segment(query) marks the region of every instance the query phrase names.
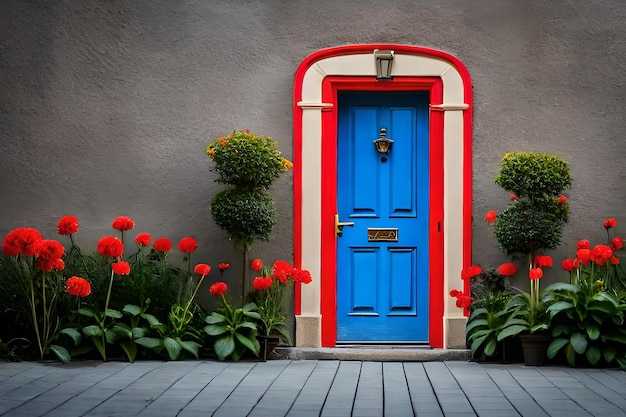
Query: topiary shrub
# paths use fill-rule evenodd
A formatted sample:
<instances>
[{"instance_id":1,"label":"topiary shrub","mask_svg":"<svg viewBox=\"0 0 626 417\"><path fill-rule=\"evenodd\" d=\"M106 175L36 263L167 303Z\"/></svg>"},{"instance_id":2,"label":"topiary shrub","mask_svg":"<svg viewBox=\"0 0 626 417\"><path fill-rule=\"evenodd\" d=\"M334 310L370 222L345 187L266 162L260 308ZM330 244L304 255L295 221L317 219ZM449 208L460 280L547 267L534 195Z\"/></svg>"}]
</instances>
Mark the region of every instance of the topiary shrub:
<instances>
[{"instance_id":1,"label":"topiary shrub","mask_svg":"<svg viewBox=\"0 0 626 417\"><path fill-rule=\"evenodd\" d=\"M226 231L237 248L248 252L255 240L268 241L274 226L277 221L277 213L275 203L269 194L262 189L249 190L230 187L216 194L211 202L211 214L216 224L221 228Z\"/></svg>"}]
</instances>

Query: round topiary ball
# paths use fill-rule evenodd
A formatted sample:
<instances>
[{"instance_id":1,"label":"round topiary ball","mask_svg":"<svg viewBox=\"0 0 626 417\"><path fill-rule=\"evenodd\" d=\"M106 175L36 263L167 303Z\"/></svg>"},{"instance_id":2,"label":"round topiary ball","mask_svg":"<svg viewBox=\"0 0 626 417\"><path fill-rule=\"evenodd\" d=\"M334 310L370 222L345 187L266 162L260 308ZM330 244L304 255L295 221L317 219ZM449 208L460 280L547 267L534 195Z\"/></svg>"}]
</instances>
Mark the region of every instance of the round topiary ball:
<instances>
[{"instance_id":1,"label":"round topiary ball","mask_svg":"<svg viewBox=\"0 0 626 417\"><path fill-rule=\"evenodd\" d=\"M228 233L229 237L239 249L248 251L255 240L269 242L270 235L277 220L277 212L275 204L272 198L265 190L256 188L252 190L230 187L216 194L211 203L211 214L216 224Z\"/></svg>"},{"instance_id":2,"label":"round topiary ball","mask_svg":"<svg viewBox=\"0 0 626 417\"><path fill-rule=\"evenodd\" d=\"M499 246L507 256L514 258L534 253L540 250L556 249L561 241L563 220L556 212L547 211L543 208L526 201L519 201L511 205L498 216L495 221L495 235Z\"/></svg>"}]
</instances>

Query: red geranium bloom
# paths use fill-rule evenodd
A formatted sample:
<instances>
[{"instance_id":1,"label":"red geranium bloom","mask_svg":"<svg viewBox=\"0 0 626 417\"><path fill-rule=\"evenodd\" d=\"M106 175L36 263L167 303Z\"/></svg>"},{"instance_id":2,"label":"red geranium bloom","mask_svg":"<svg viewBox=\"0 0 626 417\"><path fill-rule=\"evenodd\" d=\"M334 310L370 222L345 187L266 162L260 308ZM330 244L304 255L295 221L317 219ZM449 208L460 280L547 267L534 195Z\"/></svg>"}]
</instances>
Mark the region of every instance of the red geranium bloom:
<instances>
[{"instance_id":1,"label":"red geranium bloom","mask_svg":"<svg viewBox=\"0 0 626 417\"><path fill-rule=\"evenodd\" d=\"M65 262L61 259L57 259L57 260L54 267L57 271L62 271L65 267Z\"/></svg>"},{"instance_id":2,"label":"red geranium bloom","mask_svg":"<svg viewBox=\"0 0 626 417\"><path fill-rule=\"evenodd\" d=\"M585 267L588 263L589 259L590 259L592 254L590 249L579 249L576 254L576 257Z\"/></svg>"},{"instance_id":3,"label":"red geranium bloom","mask_svg":"<svg viewBox=\"0 0 626 417\"><path fill-rule=\"evenodd\" d=\"M59 221L57 225L57 231L59 235L70 235L76 233L79 229L78 218L72 215L67 215L62 217Z\"/></svg>"},{"instance_id":4,"label":"red geranium bloom","mask_svg":"<svg viewBox=\"0 0 626 417\"><path fill-rule=\"evenodd\" d=\"M485 220L491 223L494 223L497 216L497 214L495 210L491 210L489 211L488 211L485 217Z\"/></svg>"},{"instance_id":5,"label":"red geranium bloom","mask_svg":"<svg viewBox=\"0 0 626 417\"><path fill-rule=\"evenodd\" d=\"M536 280L542 278L543 274L543 270L540 268L531 268L529 272L529 276L530 280Z\"/></svg>"},{"instance_id":6,"label":"red geranium bloom","mask_svg":"<svg viewBox=\"0 0 626 417\"><path fill-rule=\"evenodd\" d=\"M172 248L172 242L167 238L157 238L154 242L153 246L154 250L155 250L159 252L167 252L171 250Z\"/></svg>"},{"instance_id":7,"label":"red geranium bloom","mask_svg":"<svg viewBox=\"0 0 626 417\"><path fill-rule=\"evenodd\" d=\"M534 262L536 267L552 267L553 265L553 258L547 255L536 255L535 258Z\"/></svg>"},{"instance_id":8,"label":"red geranium bloom","mask_svg":"<svg viewBox=\"0 0 626 417\"><path fill-rule=\"evenodd\" d=\"M109 257L116 257L121 256L124 250L123 244L119 238L112 236L105 236L98 241L97 246L97 250L102 256Z\"/></svg>"},{"instance_id":9,"label":"red geranium bloom","mask_svg":"<svg viewBox=\"0 0 626 417\"><path fill-rule=\"evenodd\" d=\"M135 223L132 218L131 218L127 216L119 216L114 219L112 223L112 227L117 230L124 231L130 230L134 228L135 224Z\"/></svg>"},{"instance_id":10,"label":"red geranium bloom","mask_svg":"<svg viewBox=\"0 0 626 417\"><path fill-rule=\"evenodd\" d=\"M282 283L285 284L288 282L289 278L293 276L294 268L290 264L283 260L276 260L273 265L273 276L277 279Z\"/></svg>"},{"instance_id":11,"label":"red geranium bloom","mask_svg":"<svg viewBox=\"0 0 626 417\"><path fill-rule=\"evenodd\" d=\"M510 200L513 201L517 200L517 195L515 194L511 194L510 196Z\"/></svg>"},{"instance_id":12,"label":"red geranium bloom","mask_svg":"<svg viewBox=\"0 0 626 417\"><path fill-rule=\"evenodd\" d=\"M135 243L139 246L144 247L149 245L152 239L150 234L145 232L143 232L138 234L135 238Z\"/></svg>"},{"instance_id":13,"label":"red geranium bloom","mask_svg":"<svg viewBox=\"0 0 626 417\"><path fill-rule=\"evenodd\" d=\"M475 277L481 274L482 270L480 266L476 265L472 265L465 268L461 271L461 278L464 280Z\"/></svg>"},{"instance_id":14,"label":"red geranium bloom","mask_svg":"<svg viewBox=\"0 0 626 417\"><path fill-rule=\"evenodd\" d=\"M474 299L468 295L461 293L456 298L456 306L459 308L468 308L472 305L472 301L474 301Z\"/></svg>"},{"instance_id":15,"label":"red geranium bloom","mask_svg":"<svg viewBox=\"0 0 626 417\"><path fill-rule=\"evenodd\" d=\"M31 228L19 228L11 231L5 236L2 245L2 251L5 256L16 256L20 254L27 256L33 256L36 252L36 243L42 240L42 235L38 230Z\"/></svg>"},{"instance_id":16,"label":"red geranium bloom","mask_svg":"<svg viewBox=\"0 0 626 417\"><path fill-rule=\"evenodd\" d=\"M575 260L570 258L565 258L567 259L563 260L561 265L564 270L568 272L571 272L575 267L574 265L576 261Z\"/></svg>"},{"instance_id":17,"label":"red geranium bloom","mask_svg":"<svg viewBox=\"0 0 626 417\"><path fill-rule=\"evenodd\" d=\"M78 296L82 298L87 297L91 292L91 286L89 282L83 278L75 276L72 276L66 280L65 287L65 291L69 294L74 296Z\"/></svg>"},{"instance_id":18,"label":"red geranium bloom","mask_svg":"<svg viewBox=\"0 0 626 417\"><path fill-rule=\"evenodd\" d=\"M112 264L112 268L114 273L118 275L128 275L130 272L130 265L128 262L124 261L119 261Z\"/></svg>"},{"instance_id":19,"label":"red geranium bloom","mask_svg":"<svg viewBox=\"0 0 626 417\"><path fill-rule=\"evenodd\" d=\"M612 265L616 265L620 264L620 258L619 258L615 256L613 256L610 260L610 261Z\"/></svg>"},{"instance_id":20,"label":"red geranium bloom","mask_svg":"<svg viewBox=\"0 0 626 417\"><path fill-rule=\"evenodd\" d=\"M623 248L623 238L621 237L614 237L612 240L612 246L614 250L619 250Z\"/></svg>"},{"instance_id":21,"label":"red geranium bloom","mask_svg":"<svg viewBox=\"0 0 626 417\"><path fill-rule=\"evenodd\" d=\"M272 277L255 277L253 281L253 285L256 291L260 291L269 289L272 285L273 281Z\"/></svg>"},{"instance_id":22,"label":"red geranium bloom","mask_svg":"<svg viewBox=\"0 0 626 417\"><path fill-rule=\"evenodd\" d=\"M113 228L123 232L123 231L132 229L135 225L135 221L129 217L127 216L119 216L114 219L112 224Z\"/></svg>"},{"instance_id":23,"label":"red geranium bloom","mask_svg":"<svg viewBox=\"0 0 626 417\"><path fill-rule=\"evenodd\" d=\"M197 242L194 238L190 237L183 237L180 241L178 247L181 252L190 253L194 252L196 250L198 246Z\"/></svg>"},{"instance_id":24,"label":"red geranium bloom","mask_svg":"<svg viewBox=\"0 0 626 417\"><path fill-rule=\"evenodd\" d=\"M253 259L251 263L251 269L255 271L260 271L263 265L262 261L259 259Z\"/></svg>"},{"instance_id":25,"label":"red geranium bloom","mask_svg":"<svg viewBox=\"0 0 626 417\"><path fill-rule=\"evenodd\" d=\"M613 251L610 246L604 245L597 245L593 248L592 252L592 256L596 259L601 259L606 260L610 259L613 255Z\"/></svg>"},{"instance_id":26,"label":"red geranium bloom","mask_svg":"<svg viewBox=\"0 0 626 417\"><path fill-rule=\"evenodd\" d=\"M210 294L214 296L220 296L224 294L227 291L228 287L226 283L220 281L213 284L211 286L209 290Z\"/></svg>"},{"instance_id":27,"label":"red geranium bloom","mask_svg":"<svg viewBox=\"0 0 626 417\"><path fill-rule=\"evenodd\" d=\"M40 269L45 272L49 272L56 266L58 261L63 255L65 250L62 244L55 240L40 240L36 246L36 251L37 263Z\"/></svg>"},{"instance_id":28,"label":"red geranium bloom","mask_svg":"<svg viewBox=\"0 0 626 417\"><path fill-rule=\"evenodd\" d=\"M211 267L207 264L197 264L194 269L194 272L199 275L204 276L208 275L210 273L211 269Z\"/></svg>"},{"instance_id":29,"label":"red geranium bloom","mask_svg":"<svg viewBox=\"0 0 626 417\"><path fill-rule=\"evenodd\" d=\"M221 272L225 271L226 270L230 267L230 264L228 263L219 263L218 267Z\"/></svg>"},{"instance_id":30,"label":"red geranium bloom","mask_svg":"<svg viewBox=\"0 0 626 417\"><path fill-rule=\"evenodd\" d=\"M516 274L518 270L515 264L511 263L504 263L498 267L498 273L503 276L512 276Z\"/></svg>"},{"instance_id":31,"label":"red geranium bloom","mask_svg":"<svg viewBox=\"0 0 626 417\"><path fill-rule=\"evenodd\" d=\"M617 226L617 222L615 218L608 218L604 220L604 227L607 229L615 228Z\"/></svg>"},{"instance_id":32,"label":"red geranium bloom","mask_svg":"<svg viewBox=\"0 0 626 417\"><path fill-rule=\"evenodd\" d=\"M452 289L451 291L450 289L449 295L452 297L457 297L460 292L458 289Z\"/></svg>"},{"instance_id":33,"label":"red geranium bloom","mask_svg":"<svg viewBox=\"0 0 626 417\"><path fill-rule=\"evenodd\" d=\"M558 199L557 200L559 204L565 204L567 202L568 198L566 195L559 195Z\"/></svg>"},{"instance_id":34,"label":"red geranium bloom","mask_svg":"<svg viewBox=\"0 0 626 417\"><path fill-rule=\"evenodd\" d=\"M583 239L577 243L576 247L578 250L583 249L590 249L591 247L589 240Z\"/></svg>"},{"instance_id":35,"label":"red geranium bloom","mask_svg":"<svg viewBox=\"0 0 626 417\"><path fill-rule=\"evenodd\" d=\"M312 278L311 274L308 270L304 269L298 269L294 268L292 273L292 277L294 281L295 282L299 282L303 284L308 284L312 282Z\"/></svg>"}]
</instances>

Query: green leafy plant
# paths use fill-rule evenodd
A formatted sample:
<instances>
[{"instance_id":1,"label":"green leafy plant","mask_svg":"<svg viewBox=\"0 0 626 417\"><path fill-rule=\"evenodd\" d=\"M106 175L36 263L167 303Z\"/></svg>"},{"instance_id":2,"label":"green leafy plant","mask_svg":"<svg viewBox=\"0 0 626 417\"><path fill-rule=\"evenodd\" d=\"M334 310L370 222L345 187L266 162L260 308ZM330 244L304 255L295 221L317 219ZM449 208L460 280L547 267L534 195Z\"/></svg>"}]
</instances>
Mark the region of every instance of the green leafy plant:
<instances>
[{"instance_id":1,"label":"green leafy plant","mask_svg":"<svg viewBox=\"0 0 626 417\"><path fill-rule=\"evenodd\" d=\"M255 303L249 303L239 308L233 308L226 299L224 295L228 288L227 284L221 281L213 284L210 289L211 295L221 297L222 304L218 310L211 313L205 320L208 325L203 329L208 335L215 338L213 346L214 352L221 361L227 358L237 361L248 351L258 357L260 350L260 345L257 339L257 321L261 319L257 311L257 307Z\"/></svg>"},{"instance_id":2,"label":"green leafy plant","mask_svg":"<svg viewBox=\"0 0 626 417\"><path fill-rule=\"evenodd\" d=\"M31 228L19 228L11 231L6 235L2 243L2 250L4 257L0 262L3 268L2 283L4 290L17 299L15 304L21 306L15 311L26 316L29 327L28 337L34 336L35 343L37 347L39 359L43 359L46 354L51 352L64 362L69 361L69 354L65 348L52 342L57 336L61 325L56 311L58 298L63 294L62 276L60 272L64 266L62 259L65 250L62 244L55 240L44 239L38 230Z\"/></svg>"},{"instance_id":3,"label":"green leafy plant","mask_svg":"<svg viewBox=\"0 0 626 417\"><path fill-rule=\"evenodd\" d=\"M547 288L546 301L549 305L547 309L552 318L552 334L554 338L548 348L548 358L555 358L560 351L564 352L566 360L571 366L575 366L585 360L591 365L598 365L602 359L608 366L617 363L621 368L626 369L626 329L624 325L624 311L626 307L626 293L615 294L605 291L602 280L582 279L578 286L567 283L560 283L554 284Z\"/></svg>"},{"instance_id":4,"label":"green leafy plant","mask_svg":"<svg viewBox=\"0 0 626 417\"><path fill-rule=\"evenodd\" d=\"M619 237L611 237L610 231L617 226L616 218L608 218L603 222L607 233L607 244L596 245L592 248L591 243L584 238L576 243L577 252L575 258L567 258L562 263L562 268L569 273L570 282L555 284L547 288L545 302L549 304L548 311L552 318L552 333L555 338L548 349L548 357L554 357L562 351L570 365L575 366L581 362L596 365L602 362L609 365L616 363L626 370L626 325L624 321L624 311L626 307L626 292L624 292L617 267L621 264L616 252L623 248L623 240Z\"/></svg>"},{"instance_id":5,"label":"green leafy plant","mask_svg":"<svg viewBox=\"0 0 626 417\"><path fill-rule=\"evenodd\" d=\"M295 268L287 262L283 260L277 260L273 264L271 269L263 265L260 271L260 276L255 277L252 283L255 290L253 298L258 308L259 319L257 323L259 334L265 336L269 336L278 333L289 344L291 344L291 339L287 326L289 321L287 316L284 311L284 299L285 293L288 289L293 288L294 283L308 284L312 282L312 278L310 272L306 270ZM257 265L261 265L261 260L255 260L256 266L253 265L253 269L259 269Z\"/></svg>"},{"instance_id":6,"label":"green leafy plant","mask_svg":"<svg viewBox=\"0 0 626 417\"><path fill-rule=\"evenodd\" d=\"M511 296L507 293L489 293L482 299L474 303L465 330L467 344L470 347L472 359L477 359L493 357L497 353L497 349L501 341L508 336L506 329L511 329L513 325L521 322L521 320L508 312L506 306Z\"/></svg>"}]
</instances>

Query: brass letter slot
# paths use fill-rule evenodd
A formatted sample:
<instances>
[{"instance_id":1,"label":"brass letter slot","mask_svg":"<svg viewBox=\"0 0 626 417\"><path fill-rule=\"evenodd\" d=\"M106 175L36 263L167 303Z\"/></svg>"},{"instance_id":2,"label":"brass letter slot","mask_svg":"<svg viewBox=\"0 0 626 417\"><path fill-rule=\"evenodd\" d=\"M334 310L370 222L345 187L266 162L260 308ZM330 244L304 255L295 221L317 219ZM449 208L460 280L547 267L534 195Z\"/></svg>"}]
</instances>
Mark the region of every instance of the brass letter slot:
<instances>
[{"instance_id":1,"label":"brass letter slot","mask_svg":"<svg viewBox=\"0 0 626 417\"><path fill-rule=\"evenodd\" d=\"M390 228L372 229L368 228L367 233L368 231L368 242L398 242L398 228Z\"/></svg>"}]
</instances>

